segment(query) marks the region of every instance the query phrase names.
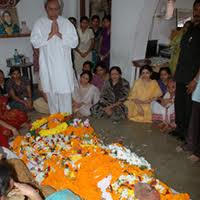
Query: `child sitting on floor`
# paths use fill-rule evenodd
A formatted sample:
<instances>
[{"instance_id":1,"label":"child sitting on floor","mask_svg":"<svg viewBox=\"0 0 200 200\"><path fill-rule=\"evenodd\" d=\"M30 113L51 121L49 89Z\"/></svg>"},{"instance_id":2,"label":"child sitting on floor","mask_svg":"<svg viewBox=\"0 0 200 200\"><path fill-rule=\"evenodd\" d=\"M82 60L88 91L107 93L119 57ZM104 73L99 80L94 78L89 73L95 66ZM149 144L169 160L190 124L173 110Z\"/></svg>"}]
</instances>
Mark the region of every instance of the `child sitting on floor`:
<instances>
[{"instance_id":1,"label":"child sitting on floor","mask_svg":"<svg viewBox=\"0 0 200 200\"><path fill-rule=\"evenodd\" d=\"M98 84L97 83L101 81L99 76L98 76L94 73L93 72L93 63L91 61L88 61L84 62L84 63L82 67L82 72L80 73L85 72L87 72L85 71L92 73L92 77L91 84L97 87L98 87ZM78 80L74 82L77 83L74 85L79 86L80 76L79 74L77 78L78 78Z\"/></svg>"},{"instance_id":2,"label":"child sitting on floor","mask_svg":"<svg viewBox=\"0 0 200 200\"><path fill-rule=\"evenodd\" d=\"M169 68L170 67L162 67L161 69L160 67L159 74L159 78L158 83L160 87L161 91L162 89L163 97L167 91L168 80L169 81L171 77L171 72Z\"/></svg>"},{"instance_id":3,"label":"child sitting on floor","mask_svg":"<svg viewBox=\"0 0 200 200\"><path fill-rule=\"evenodd\" d=\"M165 95L160 100L160 102L156 101L155 100L152 104L152 118L154 122L159 122L158 127L160 128L161 132L164 132L169 130L175 128L175 115L174 104L175 92L176 86L174 81L172 80L170 80L167 85L167 91Z\"/></svg>"}]
</instances>

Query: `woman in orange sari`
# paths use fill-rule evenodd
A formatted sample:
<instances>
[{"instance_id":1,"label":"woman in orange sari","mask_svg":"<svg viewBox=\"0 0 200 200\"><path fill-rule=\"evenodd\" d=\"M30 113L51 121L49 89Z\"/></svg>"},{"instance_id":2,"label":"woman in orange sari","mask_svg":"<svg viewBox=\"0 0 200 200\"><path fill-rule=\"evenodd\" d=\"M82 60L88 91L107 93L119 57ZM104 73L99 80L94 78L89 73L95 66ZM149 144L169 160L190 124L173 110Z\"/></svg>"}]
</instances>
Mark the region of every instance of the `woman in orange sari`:
<instances>
[{"instance_id":1,"label":"woman in orange sari","mask_svg":"<svg viewBox=\"0 0 200 200\"><path fill-rule=\"evenodd\" d=\"M146 65L140 69L140 79L136 80L131 90L130 91L128 99L125 103L128 109L128 117L129 119L137 122L150 123L152 122L152 120L151 103L159 97L162 96L162 92L156 80L151 80L152 69L150 66Z\"/></svg>"}]
</instances>

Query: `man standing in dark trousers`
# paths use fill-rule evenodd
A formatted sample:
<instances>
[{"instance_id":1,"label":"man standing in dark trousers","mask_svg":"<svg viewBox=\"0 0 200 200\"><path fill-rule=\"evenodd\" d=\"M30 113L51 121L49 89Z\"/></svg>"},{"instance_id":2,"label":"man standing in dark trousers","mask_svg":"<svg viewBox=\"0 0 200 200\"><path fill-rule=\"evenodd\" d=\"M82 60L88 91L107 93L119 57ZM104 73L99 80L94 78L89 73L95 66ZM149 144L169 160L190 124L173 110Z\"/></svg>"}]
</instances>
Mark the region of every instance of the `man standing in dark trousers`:
<instances>
[{"instance_id":1,"label":"man standing in dark trousers","mask_svg":"<svg viewBox=\"0 0 200 200\"><path fill-rule=\"evenodd\" d=\"M191 114L192 100L191 96L196 87L198 78L198 73L200 65L200 0L196 0L193 5L193 24L183 36L180 45L181 49L178 62L177 67L175 74L176 87L175 102L175 107L176 123L177 127L174 131L170 132L171 135L176 136L181 140L185 140L188 130L189 122Z\"/></svg>"},{"instance_id":2,"label":"man standing in dark trousers","mask_svg":"<svg viewBox=\"0 0 200 200\"><path fill-rule=\"evenodd\" d=\"M185 151L189 151L193 154L188 157L191 161L199 161L200 159L200 70L199 72L199 77L197 86L194 92L193 91L192 101L193 99L192 111L189 128L188 130L188 134L186 138L186 143L182 145L177 147L176 150L179 152L184 150Z\"/></svg>"}]
</instances>

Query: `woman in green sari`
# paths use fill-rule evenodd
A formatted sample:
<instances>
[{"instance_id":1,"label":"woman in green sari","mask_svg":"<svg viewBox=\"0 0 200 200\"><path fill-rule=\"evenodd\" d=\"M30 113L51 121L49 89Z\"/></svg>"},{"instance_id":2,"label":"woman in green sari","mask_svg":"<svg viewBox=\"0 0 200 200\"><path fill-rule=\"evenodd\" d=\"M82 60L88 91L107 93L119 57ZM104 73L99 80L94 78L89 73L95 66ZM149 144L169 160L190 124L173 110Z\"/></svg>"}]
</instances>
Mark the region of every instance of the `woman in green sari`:
<instances>
[{"instance_id":1,"label":"woman in green sari","mask_svg":"<svg viewBox=\"0 0 200 200\"><path fill-rule=\"evenodd\" d=\"M190 27L191 27L192 23L191 21L187 21L184 25L185 26L181 29L177 30L173 32L172 31L171 38L170 46L171 48L171 57L169 65L170 69L172 73L172 75L174 75L178 61L180 52L180 44L182 37L187 31Z\"/></svg>"}]
</instances>

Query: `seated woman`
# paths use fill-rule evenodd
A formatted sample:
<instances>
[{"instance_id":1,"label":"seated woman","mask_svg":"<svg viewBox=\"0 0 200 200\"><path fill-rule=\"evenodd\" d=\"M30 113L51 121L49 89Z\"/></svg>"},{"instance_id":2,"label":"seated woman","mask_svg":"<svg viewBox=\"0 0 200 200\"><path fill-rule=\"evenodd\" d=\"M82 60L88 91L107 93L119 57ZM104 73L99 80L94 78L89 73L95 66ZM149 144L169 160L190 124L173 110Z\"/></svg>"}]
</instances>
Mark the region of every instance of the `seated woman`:
<instances>
[{"instance_id":1,"label":"seated woman","mask_svg":"<svg viewBox=\"0 0 200 200\"><path fill-rule=\"evenodd\" d=\"M109 78L109 74L107 72L107 67L102 63L98 63L95 67L94 71L95 75L99 78L94 79L92 83L97 87L98 87L101 92L101 90L104 84L104 82L108 80Z\"/></svg>"},{"instance_id":2,"label":"seated woman","mask_svg":"<svg viewBox=\"0 0 200 200\"><path fill-rule=\"evenodd\" d=\"M30 84L28 80L22 77L21 76L19 68L16 68L14 67L10 69L10 74L11 78L8 82L8 88L9 100L9 104L11 108L15 108L25 112L32 110L33 106L32 105L32 96Z\"/></svg>"},{"instance_id":3,"label":"seated woman","mask_svg":"<svg viewBox=\"0 0 200 200\"><path fill-rule=\"evenodd\" d=\"M8 169L12 170L12 179L19 182L29 184L40 191L41 191L41 195L46 197L52 194L56 191L55 189L49 186L39 186L39 185L35 180L29 169L27 167L24 162L17 157L13 152L6 148L0 146L0 167L0 169L2 165L1 164L6 165L7 169L8 171ZM10 192L9 193L9 198L7 199L14 200L19 200L18 198L19 196L16 197L14 191ZM1 180L1 175L0 178Z\"/></svg>"},{"instance_id":4,"label":"seated woman","mask_svg":"<svg viewBox=\"0 0 200 200\"><path fill-rule=\"evenodd\" d=\"M175 114L174 103L176 86L175 82L172 80L171 79L168 83L167 87L167 91L163 97L164 98L160 98L160 104L158 101L154 101L152 104L152 111L153 115L152 117L154 122L159 122L158 128L159 127L161 131L161 132L168 131L175 128Z\"/></svg>"},{"instance_id":5,"label":"seated woman","mask_svg":"<svg viewBox=\"0 0 200 200\"><path fill-rule=\"evenodd\" d=\"M99 96L100 94L98 88L91 84L90 83L92 79L92 75L91 72L85 71L84 70L80 76L80 80L79 87L76 87L73 96L73 111L80 116L88 116L92 113L90 113L90 108L99 101Z\"/></svg>"},{"instance_id":6,"label":"seated woman","mask_svg":"<svg viewBox=\"0 0 200 200\"><path fill-rule=\"evenodd\" d=\"M4 96L0 96L0 145L2 146L9 147L8 141L9 143L9 138L13 136L14 135L18 135L18 129L19 129L27 122L28 118L27 114L19 110L15 109L9 109L7 105L8 105L8 97Z\"/></svg>"},{"instance_id":7,"label":"seated woman","mask_svg":"<svg viewBox=\"0 0 200 200\"><path fill-rule=\"evenodd\" d=\"M15 170L12 165L11 165L7 162L2 160L1 162L0 160L0 199L3 200L25 200L23 199L27 198L30 200L44 200L42 199L49 200L62 200L67 199L76 200L80 200L80 198L69 190L65 190L57 192L54 191L56 190L51 190L51 194L46 197L43 198L43 195L36 191L35 187L32 187L30 183L21 183L16 180L17 179L16 175Z\"/></svg>"},{"instance_id":8,"label":"seated woman","mask_svg":"<svg viewBox=\"0 0 200 200\"><path fill-rule=\"evenodd\" d=\"M163 95L167 92L167 87L169 79L170 81L171 76L171 72L169 68L167 67L162 67L164 68L160 68L159 73L159 78L158 83L162 91Z\"/></svg>"},{"instance_id":9,"label":"seated woman","mask_svg":"<svg viewBox=\"0 0 200 200\"><path fill-rule=\"evenodd\" d=\"M82 72L81 73L86 71L92 73L92 79L91 84L95 85L97 88L96 83L100 81L100 79L95 73L94 75L92 68L93 70L93 63L90 61L86 61L85 63L84 61L82 68ZM80 76L78 76L78 80L79 78L78 82L80 79Z\"/></svg>"},{"instance_id":10,"label":"seated woman","mask_svg":"<svg viewBox=\"0 0 200 200\"><path fill-rule=\"evenodd\" d=\"M6 81L4 73L0 68L0 96L8 95L7 94L7 90L6 85L7 79Z\"/></svg>"},{"instance_id":11,"label":"seated woman","mask_svg":"<svg viewBox=\"0 0 200 200\"><path fill-rule=\"evenodd\" d=\"M128 108L128 117L129 119L137 122L150 123L152 122L152 120L151 103L159 97L163 95L158 84L156 80L151 80L152 69L150 66L146 65L140 69L140 79L136 80L129 94L128 100L124 103Z\"/></svg>"},{"instance_id":12,"label":"seated woman","mask_svg":"<svg viewBox=\"0 0 200 200\"><path fill-rule=\"evenodd\" d=\"M99 102L91 108L92 115L98 118L104 117L108 117L115 121L126 118L127 116L127 109L125 105L124 106L124 102L127 98L129 90L129 82L122 78L122 73L120 68L116 66L115 66L110 69L109 73L110 77L108 81L106 81L102 89Z\"/></svg>"}]
</instances>

